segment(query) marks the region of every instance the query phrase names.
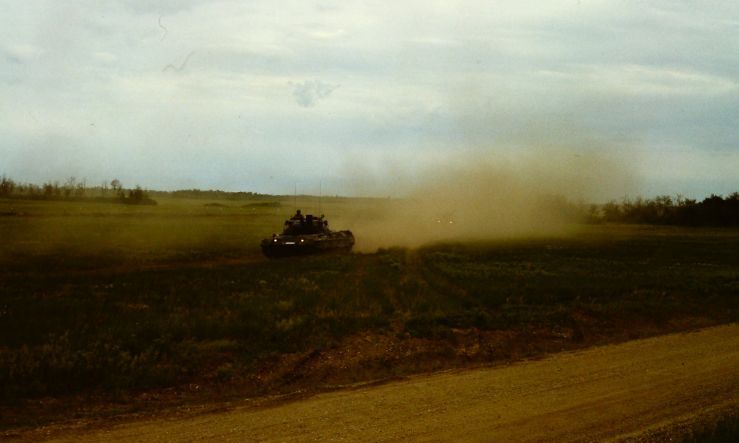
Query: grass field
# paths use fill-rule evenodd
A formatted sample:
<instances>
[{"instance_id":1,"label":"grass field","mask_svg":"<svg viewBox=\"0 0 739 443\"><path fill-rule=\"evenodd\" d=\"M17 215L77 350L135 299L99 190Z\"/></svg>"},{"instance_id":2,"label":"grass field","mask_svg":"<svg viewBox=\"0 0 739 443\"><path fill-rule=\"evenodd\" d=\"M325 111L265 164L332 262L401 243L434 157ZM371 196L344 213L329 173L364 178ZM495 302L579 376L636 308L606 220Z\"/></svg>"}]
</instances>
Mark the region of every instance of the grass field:
<instances>
[{"instance_id":1,"label":"grass field","mask_svg":"<svg viewBox=\"0 0 739 443\"><path fill-rule=\"evenodd\" d=\"M248 396L319 388L445 368L494 363L597 344L739 320L739 230L608 225L585 225L566 236L437 243L416 249L387 248L371 253L269 261L261 257L257 242L277 230L293 209L292 199L265 202L162 199L157 206L140 207L101 203L0 200L0 393L3 427L45 422L74 400L141 405L141 399L187 396ZM372 200L324 199L322 208L337 229L357 218L377 217L379 202Z\"/></svg>"}]
</instances>

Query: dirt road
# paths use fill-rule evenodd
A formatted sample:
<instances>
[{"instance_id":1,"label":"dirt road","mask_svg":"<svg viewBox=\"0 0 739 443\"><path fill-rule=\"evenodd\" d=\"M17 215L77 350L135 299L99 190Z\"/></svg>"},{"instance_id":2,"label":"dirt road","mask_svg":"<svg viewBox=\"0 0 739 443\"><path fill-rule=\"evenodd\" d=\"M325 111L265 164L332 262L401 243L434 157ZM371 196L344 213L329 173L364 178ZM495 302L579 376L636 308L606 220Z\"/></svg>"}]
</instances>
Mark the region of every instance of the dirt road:
<instances>
[{"instance_id":1,"label":"dirt road","mask_svg":"<svg viewBox=\"0 0 739 443\"><path fill-rule=\"evenodd\" d=\"M616 441L654 429L685 421L703 411L736 406L739 402L739 324L733 324L690 333L677 334L552 356L542 360L525 362L503 367L444 373L375 386L324 394L298 401L259 408L243 406L231 411L185 419L161 419L123 424L80 435L65 435L52 441L190 442L195 441L465 441Z\"/></svg>"}]
</instances>

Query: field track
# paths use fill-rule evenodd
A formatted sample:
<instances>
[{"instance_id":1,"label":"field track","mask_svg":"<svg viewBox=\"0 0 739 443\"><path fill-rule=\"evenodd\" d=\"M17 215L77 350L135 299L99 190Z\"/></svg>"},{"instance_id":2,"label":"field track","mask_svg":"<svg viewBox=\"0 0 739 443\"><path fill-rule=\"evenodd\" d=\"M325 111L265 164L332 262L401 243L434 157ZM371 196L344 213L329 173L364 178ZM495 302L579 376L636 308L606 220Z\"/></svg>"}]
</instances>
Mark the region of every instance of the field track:
<instances>
[{"instance_id":1,"label":"field track","mask_svg":"<svg viewBox=\"0 0 739 443\"><path fill-rule=\"evenodd\" d=\"M318 395L301 400L256 407L244 404L229 411L187 418L159 418L101 427L84 432L52 434L53 441L85 442L100 441L144 442L197 441L404 441L617 441L645 435L651 431L689 424L697 415L739 406L739 323L688 333L681 333L573 352L556 354L541 360L523 362L503 367L451 372L415 377L378 386L369 386ZM33 432L26 436L35 440L39 434Z\"/></svg>"}]
</instances>

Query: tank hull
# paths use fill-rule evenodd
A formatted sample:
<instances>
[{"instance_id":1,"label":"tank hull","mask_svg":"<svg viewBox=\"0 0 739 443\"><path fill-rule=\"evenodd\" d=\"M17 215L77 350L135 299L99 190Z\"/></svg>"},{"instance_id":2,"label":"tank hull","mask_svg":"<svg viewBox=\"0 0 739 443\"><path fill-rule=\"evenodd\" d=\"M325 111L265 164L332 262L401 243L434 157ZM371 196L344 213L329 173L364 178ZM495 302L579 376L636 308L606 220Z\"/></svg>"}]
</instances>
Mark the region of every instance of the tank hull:
<instances>
[{"instance_id":1,"label":"tank hull","mask_svg":"<svg viewBox=\"0 0 739 443\"><path fill-rule=\"evenodd\" d=\"M349 253L354 245L355 242L353 234L349 231L340 231L328 234L296 236L281 235L268 239L262 240L261 245L262 251L264 255L270 258L335 253Z\"/></svg>"}]
</instances>

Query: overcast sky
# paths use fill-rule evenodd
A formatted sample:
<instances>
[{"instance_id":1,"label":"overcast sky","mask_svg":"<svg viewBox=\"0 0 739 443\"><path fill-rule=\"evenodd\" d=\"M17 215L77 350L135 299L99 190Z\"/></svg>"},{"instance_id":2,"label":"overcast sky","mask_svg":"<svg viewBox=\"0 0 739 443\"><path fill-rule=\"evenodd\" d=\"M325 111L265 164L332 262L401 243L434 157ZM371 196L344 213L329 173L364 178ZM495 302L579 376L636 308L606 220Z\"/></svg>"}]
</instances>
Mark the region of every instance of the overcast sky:
<instances>
[{"instance_id":1,"label":"overcast sky","mask_svg":"<svg viewBox=\"0 0 739 443\"><path fill-rule=\"evenodd\" d=\"M0 1L0 172L20 181L42 182L74 176L94 185L117 178L125 184L157 189L212 188L270 193L315 192L344 195L359 192L352 183L360 175L385 183L418 173L423 166L456 155L515 156L522 152L544 157L565 147L629 157L641 194L680 193L696 197L739 190L739 1L577 1L249 1ZM614 198L628 191L614 189Z\"/></svg>"}]
</instances>

